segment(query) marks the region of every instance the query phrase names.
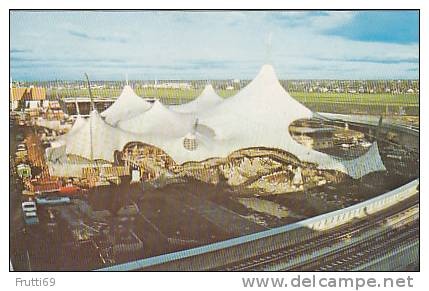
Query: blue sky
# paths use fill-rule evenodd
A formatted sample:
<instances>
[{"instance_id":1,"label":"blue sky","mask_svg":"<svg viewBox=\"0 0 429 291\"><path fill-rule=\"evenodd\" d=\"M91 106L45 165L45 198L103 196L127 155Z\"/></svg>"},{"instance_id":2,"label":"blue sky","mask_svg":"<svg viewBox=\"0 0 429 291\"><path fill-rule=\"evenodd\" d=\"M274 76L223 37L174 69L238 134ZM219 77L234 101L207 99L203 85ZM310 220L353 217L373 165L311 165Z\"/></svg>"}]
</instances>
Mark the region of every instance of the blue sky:
<instances>
[{"instance_id":1,"label":"blue sky","mask_svg":"<svg viewBox=\"0 0 429 291\"><path fill-rule=\"evenodd\" d=\"M369 79L402 78L417 79L419 66L419 14L414 11L362 11L358 12L330 11L300 11L168 12L151 11L135 12L75 12L43 12L13 11L11 15L11 74L13 79L22 80L82 79L85 71L94 79L122 80L127 73L130 79L225 79L234 78L245 79L254 77L262 64L271 61L281 79ZM267 53L268 41L271 37L271 54Z\"/></svg>"}]
</instances>

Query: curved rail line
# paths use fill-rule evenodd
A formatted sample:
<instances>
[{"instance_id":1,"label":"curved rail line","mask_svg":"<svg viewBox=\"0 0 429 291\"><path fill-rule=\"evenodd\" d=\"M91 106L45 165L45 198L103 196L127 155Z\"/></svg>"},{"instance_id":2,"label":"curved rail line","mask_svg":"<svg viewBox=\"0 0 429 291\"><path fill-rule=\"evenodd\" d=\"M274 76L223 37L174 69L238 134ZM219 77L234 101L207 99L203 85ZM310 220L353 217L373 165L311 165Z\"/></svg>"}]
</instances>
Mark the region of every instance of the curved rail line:
<instances>
[{"instance_id":1,"label":"curved rail line","mask_svg":"<svg viewBox=\"0 0 429 291\"><path fill-rule=\"evenodd\" d=\"M335 243L350 236L356 236L372 228L376 225L380 225L386 222L390 219L398 217L415 207L420 203L417 197L412 197L400 205L396 205L381 213L369 216L364 220L357 221L351 225L349 224L336 228L331 231L326 231L320 235L292 246L270 252L261 256L254 257L248 260L242 261L232 265L217 269L220 271L234 271L257 270L262 270L267 266L277 263L281 261L290 260L295 257L311 252L313 250L331 246ZM399 220L397 224L402 223Z\"/></svg>"},{"instance_id":2,"label":"curved rail line","mask_svg":"<svg viewBox=\"0 0 429 291\"><path fill-rule=\"evenodd\" d=\"M291 268L285 269L283 270L302 271L349 271L358 266L370 261L378 256L378 254L387 252L398 247L399 245L408 243L414 241L419 238L419 231L418 227L420 219L409 221L409 222L396 228L390 228L387 230L376 235L372 236L362 243L354 245L323 257L325 260L316 260Z\"/></svg>"}]
</instances>

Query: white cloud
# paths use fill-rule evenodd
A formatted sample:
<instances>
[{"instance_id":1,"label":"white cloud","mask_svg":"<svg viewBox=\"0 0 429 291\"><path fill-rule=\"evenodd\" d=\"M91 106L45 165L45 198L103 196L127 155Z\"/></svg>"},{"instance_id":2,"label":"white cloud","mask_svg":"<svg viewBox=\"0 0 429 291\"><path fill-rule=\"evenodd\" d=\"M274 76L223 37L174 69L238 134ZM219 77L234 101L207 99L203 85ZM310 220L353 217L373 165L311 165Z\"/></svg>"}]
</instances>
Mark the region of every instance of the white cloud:
<instances>
[{"instance_id":1,"label":"white cloud","mask_svg":"<svg viewBox=\"0 0 429 291\"><path fill-rule=\"evenodd\" d=\"M315 16L310 18L311 27L317 31L322 31L335 28L343 25L350 22L353 18L355 16L355 12L345 11L338 11L334 12L326 12L329 14L326 16Z\"/></svg>"},{"instance_id":2,"label":"white cloud","mask_svg":"<svg viewBox=\"0 0 429 291\"><path fill-rule=\"evenodd\" d=\"M419 75L415 70L419 55L418 44L398 44L355 41L321 33L327 30L342 26L353 20L354 12L328 12L320 13L296 11L292 12L166 12L122 13L93 14L89 12L77 14L39 13L29 17L12 17L11 38L11 48L32 49L19 55L21 62L12 60L12 73L18 75L25 73L17 64L34 64L32 71L36 72L36 78L48 78L45 76L80 77L84 71L91 71L101 77L123 75L127 71L139 77L154 78L251 78L257 73L258 67L266 61L266 44L268 36L272 31L272 59L281 78L389 78L395 76L415 78ZM24 59L36 59L40 62L24 61ZM50 69L37 67L43 64Z\"/></svg>"}]
</instances>

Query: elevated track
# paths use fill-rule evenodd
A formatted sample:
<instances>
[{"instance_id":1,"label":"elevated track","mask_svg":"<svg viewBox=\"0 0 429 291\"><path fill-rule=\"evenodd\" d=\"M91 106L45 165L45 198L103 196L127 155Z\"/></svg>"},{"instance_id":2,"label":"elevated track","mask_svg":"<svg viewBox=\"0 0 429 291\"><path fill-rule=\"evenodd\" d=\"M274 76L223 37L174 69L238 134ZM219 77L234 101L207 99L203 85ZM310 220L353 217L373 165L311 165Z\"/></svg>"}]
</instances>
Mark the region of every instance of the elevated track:
<instances>
[{"instance_id":1,"label":"elevated track","mask_svg":"<svg viewBox=\"0 0 429 291\"><path fill-rule=\"evenodd\" d=\"M419 202L417 197L413 197L376 215L371 215L366 218L323 233L300 244L287 248L274 251L263 256L255 257L245 261L219 269L226 271L260 271L267 270L276 271L283 270L306 271L349 270L361 263L363 263L371 257L367 255L380 254L375 250L388 250L387 246L396 246L397 242L402 241L394 235L410 234L407 239L418 239L419 230L418 221Z\"/></svg>"}]
</instances>

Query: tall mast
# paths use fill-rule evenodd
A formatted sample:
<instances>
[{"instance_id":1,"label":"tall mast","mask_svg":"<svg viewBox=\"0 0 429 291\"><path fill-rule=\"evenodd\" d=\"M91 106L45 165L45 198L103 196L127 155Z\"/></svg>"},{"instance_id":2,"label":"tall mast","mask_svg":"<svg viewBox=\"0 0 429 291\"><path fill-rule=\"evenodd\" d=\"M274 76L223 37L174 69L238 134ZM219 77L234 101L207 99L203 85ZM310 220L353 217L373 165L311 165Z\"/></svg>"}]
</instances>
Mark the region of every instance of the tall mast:
<instances>
[{"instance_id":1,"label":"tall mast","mask_svg":"<svg viewBox=\"0 0 429 291\"><path fill-rule=\"evenodd\" d=\"M268 35L266 51L266 62L267 64L271 64L272 54L272 33L271 31Z\"/></svg>"},{"instance_id":2,"label":"tall mast","mask_svg":"<svg viewBox=\"0 0 429 291\"><path fill-rule=\"evenodd\" d=\"M92 110L92 111L95 110L96 110L95 107L93 99L92 90L91 92L91 87L88 75L87 74L86 72L85 75L87 82L88 86L89 94Z\"/></svg>"},{"instance_id":3,"label":"tall mast","mask_svg":"<svg viewBox=\"0 0 429 291\"><path fill-rule=\"evenodd\" d=\"M75 103L77 115L80 116L80 112L79 105L77 99L77 97L75 97Z\"/></svg>"},{"instance_id":4,"label":"tall mast","mask_svg":"<svg viewBox=\"0 0 429 291\"><path fill-rule=\"evenodd\" d=\"M93 143L92 124L92 113L91 111L89 120L90 124L90 158L91 164L93 161ZM87 81L89 93L90 98L91 102L92 111L96 110L95 109L94 103L93 100L89 78L86 72L85 75Z\"/></svg>"}]
</instances>

